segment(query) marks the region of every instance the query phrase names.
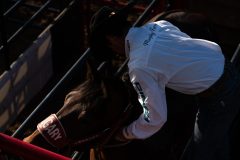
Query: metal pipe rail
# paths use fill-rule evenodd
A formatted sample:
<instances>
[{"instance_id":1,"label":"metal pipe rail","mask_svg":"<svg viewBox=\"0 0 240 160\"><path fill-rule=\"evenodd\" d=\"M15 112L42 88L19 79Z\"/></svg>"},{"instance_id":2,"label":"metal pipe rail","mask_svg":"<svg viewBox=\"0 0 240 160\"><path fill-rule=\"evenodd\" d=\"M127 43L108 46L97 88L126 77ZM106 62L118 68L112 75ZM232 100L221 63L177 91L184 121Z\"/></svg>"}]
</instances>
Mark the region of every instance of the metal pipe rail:
<instances>
[{"instance_id":1,"label":"metal pipe rail","mask_svg":"<svg viewBox=\"0 0 240 160\"><path fill-rule=\"evenodd\" d=\"M10 12L14 11L23 1L24 0L20 0L18 1L6 11L6 12L2 15L6 17L9 13L10 15Z\"/></svg>"},{"instance_id":2,"label":"metal pipe rail","mask_svg":"<svg viewBox=\"0 0 240 160\"><path fill-rule=\"evenodd\" d=\"M3 56L5 63L5 70L9 70L10 68L10 64L11 64L9 56L9 44L17 38L29 25L34 20L50 5L53 0L49 0L42 5L30 18L15 32L9 37L11 38L7 38L6 33L6 28L5 23L7 19L7 16L12 12L24 2L23 0L18 0L15 4L10 7L5 13L2 4L0 6L0 11L1 31L0 29L1 33L2 44L0 44L0 54L3 54ZM4 3L1 1L0 3L2 3Z\"/></svg>"},{"instance_id":3,"label":"metal pipe rail","mask_svg":"<svg viewBox=\"0 0 240 160\"><path fill-rule=\"evenodd\" d=\"M0 150L3 150L4 152L12 154L23 158L26 160L71 160L71 158L67 157L64 156L50 151L34 145L24 142L20 140L4 134L2 133L0 133Z\"/></svg>"},{"instance_id":4,"label":"metal pipe rail","mask_svg":"<svg viewBox=\"0 0 240 160\"><path fill-rule=\"evenodd\" d=\"M40 103L34 110L25 120L13 134L12 137L20 138L20 139L24 138L23 135L24 131L30 127L32 125L37 123L36 118L38 116L35 116L47 108L46 102L47 104L53 96L54 97L60 90L61 92L62 88L64 88L65 83L71 81L71 77L79 71L82 67L87 58L90 56L90 49L87 49L85 52L75 63L68 71L53 88L45 97Z\"/></svg>"},{"instance_id":5,"label":"metal pipe rail","mask_svg":"<svg viewBox=\"0 0 240 160\"><path fill-rule=\"evenodd\" d=\"M4 13L3 2L4 1L0 1L0 19L1 25L0 23L1 29L1 36L2 44L0 46L0 54L3 54L4 62L4 66L5 70L9 70L10 68L9 51L6 33L6 27L5 25L6 17L20 5L23 1L24 0L20 0L18 1L13 5L5 12Z\"/></svg>"},{"instance_id":6,"label":"metal pipe rail","mask_svg":"<svg viewBox=\"0 0 240 160\"><path fill-rule=\"evenodd\" d=\"M14 40L17 36L18 35L25 30L27 26L39 15L40 15L40 13L44 11L50 4L53 0L49 0L35 13L34 14L34 15L19 28L7 41L8 44ZM0 49L1 49L5 46L1 46Z\"/></svg>"}]
</instances>

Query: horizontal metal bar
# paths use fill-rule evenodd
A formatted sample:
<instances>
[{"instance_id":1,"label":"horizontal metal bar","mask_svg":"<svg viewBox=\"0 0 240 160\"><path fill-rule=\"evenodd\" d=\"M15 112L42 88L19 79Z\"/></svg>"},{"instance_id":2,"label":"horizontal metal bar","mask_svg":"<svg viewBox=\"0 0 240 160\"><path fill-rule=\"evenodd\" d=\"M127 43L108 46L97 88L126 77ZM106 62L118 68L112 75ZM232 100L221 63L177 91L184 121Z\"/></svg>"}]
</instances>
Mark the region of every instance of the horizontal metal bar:
<instances>
[{"instance_id":1,"label":"horizontal metal bar","mask_svg":"<svg viewBox=\"0 0 240 160\"><path fill-rule=\"evenodd\" d=\"M24 121L17 130L13 133L12 137L21 138L21 139L25 137L23 137L23 132L29 127L34 119L36 119L36 114L45 109L47 105L45 105L48 99L49 99L55 95L58 91L64 84L64 83L67 79L68 78L72 77L72 75L78 71L80 67L82 67L83 64L90 54L90 49L88 48L83 54L75 63L61 79L53 88L45 97L41 102L34 110Z\"/></svg>"},{"instance_id":2,"label":"horizontal metal bar","mask_svg":"<svg viewBox=\"0 0 240 160\"><path fill-rule=\"evenodd\" d=\"M44 9L48 7L48 6L52 1L53 0L48 0L34 15L26 22L25 23L25 24L16 31L7 41L7 43L9 43L15 39L17 35L25 29L43 10L44 12Z\"/></svg>"},{"instance_id":3,"label":"horizontal metal bar","mask_svg":"<svg viewBox=\"0 0 240 160\"><path fill-rule=\"evenodd\" d=\"M5 69L8 70L10 69L10 65L9 54L8 44L10 43L23 31L44 9L48 7L52 0L48 0L31 18L21 27L8 39L7 39L6 35L5 24L4 24L6 16L9 12L13 10L13 7L14 7L18 6L21 2L21 0L19 1L12 7L6 12L1 16L2 21L1 28L3 43L4 44L0 45L0 53L4 54L5 62Z\"/></svg>"},{"instance_id":4,"label":"horizontal metal bar","mask_svg":"<svg viewBox=\"0 0 240 160\"><path fill-rule=\"evenodd\" d=\"M10 15L10 11L11 12L17 8L23 1L24 0L20 0L18 1L6 11L3 15L5 18L9 13Z\"/></svg>"},{"instance_id":5,"label":"horizontal metal bar","mask_svg":"<svg viewBox=\"0 0 240 160\"><path fill-rule=\"evenodd\" d=\"M2 150L8 153L13 154L16 156L18 156L28 160L33 160L31 159L38 160L71 160L71 158L61 155L32 144L24 142L23 141L12 137L2 133L0 133L0 150ZM11 157L10 159L12 159Z\"/></svg>"},{"instance_id":6,"label":"horizontal metal bar","mask_svg":"<svg viewBox=\"0 0 240 160\"><path fill-rule=\"evenodd\" d=\"M12 136L18 138L23 138L23 133L31 124L35 118L34 116L35 116L40 112L46 108L45 105L50 98L54 96L63 85L67 79L67 78L72 77L72 76L83 64L89 55L90 53L90 49L87 49L82 55L74 64L68 71L53 88L45 97L40 103L34 110L24 121L19 127L13 134ZM62 18L71 7L75 4L76 0L72 0L66 8L55 18L53 23L48 26L45 30L49 30L54 24Z\"/></svg>"}]
</instances>

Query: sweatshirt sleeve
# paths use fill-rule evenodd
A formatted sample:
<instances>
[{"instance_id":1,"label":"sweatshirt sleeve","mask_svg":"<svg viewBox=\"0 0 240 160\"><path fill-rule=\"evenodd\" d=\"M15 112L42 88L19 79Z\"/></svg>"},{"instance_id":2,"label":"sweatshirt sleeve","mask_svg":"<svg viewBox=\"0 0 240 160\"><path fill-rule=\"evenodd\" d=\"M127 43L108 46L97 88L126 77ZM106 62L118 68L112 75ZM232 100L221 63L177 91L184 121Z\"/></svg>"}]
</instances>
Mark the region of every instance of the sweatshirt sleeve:
<instances>
[{"instance_id":1,"label":"sweatshirt sleeve","mask_svg":"<svg viewBox=\"0 0 240 160\"><path fill-rule=\"evenodd\" d=\"M130 75L131 81L134 87L138 94L138 99L141 104L143 108L143 112L139 117L139 118L132 122L129 126L125 127L123 131L123 135L128 139L144 139L149 137L158 131L159 131L166 121L167 119L167 108L166 103L165 86L163 82L159 82L156 77L155 77L144 69L134 68L136 69L134 69L130 71Z\"/></svg>"}]
</instances>

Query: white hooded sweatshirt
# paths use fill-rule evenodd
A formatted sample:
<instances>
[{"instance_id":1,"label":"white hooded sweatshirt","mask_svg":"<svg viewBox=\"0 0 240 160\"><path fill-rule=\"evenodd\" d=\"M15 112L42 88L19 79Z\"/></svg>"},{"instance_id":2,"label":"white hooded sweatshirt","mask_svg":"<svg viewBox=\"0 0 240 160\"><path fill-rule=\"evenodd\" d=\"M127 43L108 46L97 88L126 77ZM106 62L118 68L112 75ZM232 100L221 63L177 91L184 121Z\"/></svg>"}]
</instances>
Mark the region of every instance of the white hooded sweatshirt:
<instances>
[{"instance_id":1,"label":"white hooded sweatshirt","mask_svg":"<svg viewBox=\"0 0 240 160\"><path fill-rule=\"evenodd\" d=\"M150 23L138 28L131 28L128 33L125 39L125 47L126 53L129 58L128 67L131 81L135 88L139 96L139 102L142 104L143 112L140 117L124 129L123 133L126 138L131 139L144 139L149 137L161 129L161 128L167 119L167 108L165 92L165 87L167 87L182 93L194 95L207 89L222 75L224 67L224 57L220 48L216 43L201 39L193 39L186 34L180 31L177 27L166 21L162 20L156 22Z\"/></svg>"}]
</instances>

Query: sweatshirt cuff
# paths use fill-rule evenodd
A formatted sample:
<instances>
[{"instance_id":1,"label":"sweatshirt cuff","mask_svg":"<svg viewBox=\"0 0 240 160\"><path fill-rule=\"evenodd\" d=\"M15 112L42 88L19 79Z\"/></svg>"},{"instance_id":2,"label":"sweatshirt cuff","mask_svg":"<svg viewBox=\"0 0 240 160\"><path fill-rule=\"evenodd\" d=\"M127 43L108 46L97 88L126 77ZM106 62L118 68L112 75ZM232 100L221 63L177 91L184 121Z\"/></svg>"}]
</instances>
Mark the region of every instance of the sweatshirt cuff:
<instances>
[{"instance_id":1,"label":"sweatshirt cuff","mask_svg":"<svg viewBox=\"0 0 240 160\"><path fill-rule=\"evenodd\" d=\"M122 133L125 138L130 140L137 139L136 137L131 134L128 130L128 127L124 127L122 131Z\"/></svg>"}]
</instances>

